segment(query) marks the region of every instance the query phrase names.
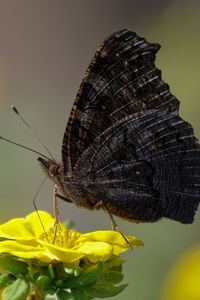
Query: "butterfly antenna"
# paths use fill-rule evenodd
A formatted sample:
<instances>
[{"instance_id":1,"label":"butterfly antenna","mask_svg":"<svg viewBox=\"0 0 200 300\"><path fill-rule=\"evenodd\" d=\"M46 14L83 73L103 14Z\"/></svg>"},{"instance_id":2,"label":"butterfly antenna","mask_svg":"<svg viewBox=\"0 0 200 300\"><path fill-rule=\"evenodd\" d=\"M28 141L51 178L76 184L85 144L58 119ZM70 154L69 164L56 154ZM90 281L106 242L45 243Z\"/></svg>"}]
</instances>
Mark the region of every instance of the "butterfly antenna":
<instances>
[{"instance_id":1,"label":"butterfly antenna","mask_svg":"<svg viewBox=\"0 0 200 300\"><path fill-rule=\"evenodd\" d=\"M51 153L47 147L35 131L29 124L22 116L14 105L11 105L11 107L14 112L29 129L36 138L44 148L50 156L53 161L54 159Z\"/></svg>"},{"instance_id":2,"label":"butterfly antenna","mask_svg":"<svg viewBox=\"0 0 200 300\"><path fill-rule=\"evenodd\" d=\"M41 225L45 234L46 234L45 228L42 222L42 220L39 213L37 208L36 201L38 195L41 189L44 184L46 179L48 176L49 175L45 176L45 177L41 183L34 196L32 201L33 203L34 208L36 212Z\"/></svg>"},{"instance_id":3,"label":"butterfly antenna","mask_svg":"<svg viewBox=\"0 0 200 300\"><path fill-rule=\"evenodd\" d=\"M32 152L44 157L45 158L49 160L49 156L48 158L47 156L43 154L38 151L35 150L31 148L18 143L8 139L1 136L0 135L0 139L1 139L9 143L13 144L17 146L25 149Z\"/></svg>"}]
</instances>

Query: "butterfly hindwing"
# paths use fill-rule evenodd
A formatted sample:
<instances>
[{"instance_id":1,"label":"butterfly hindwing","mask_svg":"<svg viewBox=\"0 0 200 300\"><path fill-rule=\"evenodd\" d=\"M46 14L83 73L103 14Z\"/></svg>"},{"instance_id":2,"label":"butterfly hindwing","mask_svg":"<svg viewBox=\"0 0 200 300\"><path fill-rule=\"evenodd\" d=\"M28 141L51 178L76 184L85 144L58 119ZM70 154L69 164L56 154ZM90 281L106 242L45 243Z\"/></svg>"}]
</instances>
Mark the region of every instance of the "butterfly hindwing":
<instances>
[{"instance_id":1,"label":"butterfly hindwing","mask_svg":"<svg viewBox=\"0 0 200 300\"><path fill-rule=\"evenodd\" d=\"M102 201L107 209L114 214L131 220L154 221L164 216L186 223L191 223L200 200L200 188L199 184L200 170L200 148L196 139L193 134L193 130L190 124L184 121L178 116L157 109L153 109L127 116L102 133L88 148L80 158L74 171L74 180L82 185L87 191L87 192L95 197L97 202Z\"/></svg>"}]
</instances>

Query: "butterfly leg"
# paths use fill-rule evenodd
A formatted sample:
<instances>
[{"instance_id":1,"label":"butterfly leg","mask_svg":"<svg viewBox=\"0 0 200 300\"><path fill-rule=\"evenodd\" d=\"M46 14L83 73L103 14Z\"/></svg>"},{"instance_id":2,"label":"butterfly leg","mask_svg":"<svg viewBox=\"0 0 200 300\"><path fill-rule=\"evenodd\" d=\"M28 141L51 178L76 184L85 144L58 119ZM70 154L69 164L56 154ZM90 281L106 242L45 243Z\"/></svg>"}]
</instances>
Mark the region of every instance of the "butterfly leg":
<instances>
[{"instance_id":1,"label":"butterfly leg","mask_svg":"<svg viewBox=\"0 0 200 300\"><path fill-rule=\"evenodd\" d=\"M61 199L69 203L72 203L72 200L61 195L57 193L56 193L55 197L56 195L56 197Z\"/></svg>"},{"instance_id":2,"label":"butterfly leg","mask_svg":"<svg viewBox=\"0 0 200 300\"><path fill-rule=\"evenodd\" d=\"M112 228L114 231L118 231L122 236L127 244L131 250L133 249L132 246L126 237L120 229L115 220L114 219L113 215L108 211L110 210L107 210L107 212L111 220Z\"/></svg>"},{"instance_id":3,"label":"butterfly leg","mask_svg":"<svg viewBox=\"0 0 200 300\"><path fill-rule=\"evenodd\" d=\"M113 215L107 210L107 212L110 218L111 222L112 230L117 231L119 231L120 233L119 227L114 219Z\"/></svg>"},{"instance_id":4,"label":"butterfly leg","mask_svg":"<svg viewBox=\"0 0 200 300\"><path fill-rule=\"evenodd\" d=\"M57 192L58 188L57 185L54 185L53 198L53 208L55 220L54 227L54 232L53 239L52 243L54 244L56 239L57 227L58 227L59 219L58 203L57 202Z\"/></svg>"},{"instance_id":5,"label":"butterfly leg","mask_svg":"<svg viewBox=\"0 0 200 300\"><path fill-rule=\"evenodd\" d=\"M117 231L121 234L127 244L131 250L133 249L132 246L126 237L122 232L114 219L113 215L109 211L104 205L102 201L100 201L96 203L94 207L95 208L101 208L109 215L111 222L112 230Z\"/></svg>"},{"instance_id":6,"label":"butterfly leg","mask_svg":"<svg viewBox=\"0 0 200 300\"><path fill-rule=\"evenodd\" d=\"M112 230L117 231L119 231L119 228L116 222L115 221L113 216L105 206L104 207L103 201L100 201L96 203L94 207L94 209L97 209L102 208L109 216L110 217Z\"/></svg>"}]
</instances>

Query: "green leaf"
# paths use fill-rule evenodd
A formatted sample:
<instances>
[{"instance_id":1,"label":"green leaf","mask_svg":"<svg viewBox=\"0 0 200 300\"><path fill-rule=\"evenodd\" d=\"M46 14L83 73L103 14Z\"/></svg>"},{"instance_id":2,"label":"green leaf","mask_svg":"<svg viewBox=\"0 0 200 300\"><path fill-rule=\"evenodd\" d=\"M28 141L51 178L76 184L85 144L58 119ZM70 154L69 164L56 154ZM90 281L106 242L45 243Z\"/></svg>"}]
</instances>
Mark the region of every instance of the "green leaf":
<instances>
[{"instance_id":1,"label":"green leaf","mask_svg":"<svg viewBox=\"0 0 200 300\"><path fill-rule=\"evenodd\" d=\"M64 290L58 290L60 291L56 293L55 291L53 292L50 291L50 293L47 293L44 299L47 300L77 300L72 294Z\"/></svg>"},{"instance_id":2,"label":"green leaf","mask_svg":"<svg viewBox=\"0 0 200 300\"><path fill-rule=\"evenodd\" d=\"M55 299L56 291L56 289L49 288L47 289L44 291L43 291L45 296L45 300L51 299Z\"/></svg>"},{"instance_id":3,"label":"green leaf","mask_svg":"<svg viewBox=\"0 0 200 300\"><path fill-rule=\"evenodd\" d=\"M78 276L68 280L66 283L65 288L73 288L86 286L96 281L99 276L101 273L102 272L104 263L102 262L100 262L96 267L96 265L83 272L83 273Z\"/></svg>"},{"instance_id":4,"label":"green leaf","mask_svg":"<svg viewBox=\"0 0 200 300\"><path fill-rule=\"evenodd\" d=\"M58 300L59 299L55 293L53 294L55 295L50 295L44 296L46 297L42 300ZM37 299L36 298L36 300L37 300Z\"/></svg>"},{"instance_id":5,"label":"green leaf","mask_svg":"<svg viewBox=\"0 0 200 300\"><path fill-rule=\"evenodd\" d=\"M117 255L113 255L105 264L108 269L112 269L113 271L117 271L121 272L122 268L122 266L125 261L118 256Z\"/></svg>"},{"instance_id":6,"label":"green leaf","mask_svg":"<svg viewBox=\"0 0 200 300\"><path fill-rule=\"evenodd\" d=\"M92 299L83 291L86 289L82 289L76 288L78 289L72 289L72 295L73 295L75 300L87 300Z\"/></svg>"},{"instance_id":7,"label":"green leaf","mask_svg":"<svg viewBox=\"0 0 200 300\"><path fill-rule=\"evenodd\" d=\"M15 278L10 274L4 274L0 275L0 289L4 288L9 285L13 282Z\"/></svg>"},{"instance_id":8,"label":"green leaf","mask_svg":"<svg viewBox=\"0 0 200 300\"><path fill-rule=\"evenodd\" d=\"M38 276L38 277L36 281L36 284L39 288L44 289L48 288L50 285L52 281L52 278L46 275L42 275Z\"/></svg>"},{"instance_id":9,"label":"green leaf","mask_svg":"<svg viewBox=\"0 0 200 300\"><path fill-rule=\"evenodd\" d=\"M78 276L81 272L82 270L78 265L68 266L65 265L64 268L64 272L69 275L76 276Z\"/></svg>"},{"instance_id":10,"label":"green leaf","mask_svg":"<svg viewBox=\"0 0 200 300\"><path fill-rule=\"evenodd\" d=\"M94 297L102 298L111 297L116 295L122 292L127 286L128 285L124 284L119 286L114 286L110 284L102 283L101 284L88 286L84 288L84 291L90 296L96 298Z\"/></svg>"},{"instance_id":11,"label":"green leaf","mask_svg":"<svg viewBox=\"0 0 200 300\"><path fill-rule=\"evenodd\" d=\"M29 276L33 281L34 279L38 273L39 271L39 266L36 264L32 262L34 261L30 260L27 260L29 275Z\"/></svg>"},{"instance_id":12,"label":"green leaf","mask_svg":"<svg viewBox=\"0 0 200 300\"><path fill-rule=\"evenodd\" d=\"M73 278L76 268L75 269L69 268L67 268L63 263L59 263L54 265L54 275L57 280L60 279L64 280L65 279Z\"/></svg>"},{"instance_id":13,"label":"green leaf","mask_svg":"<svg viewBox=\"0 0 200 300\"><path fill-rule=\"evenodd\" d=\"M56 294L55 293L53 294L47 294L43 300L58 300L58 298ZM36 298L36 300L37 300L37 299Z\"/></svg>"},{"instance_id":14,"label":"green leaf","mask_svg":"<svg viewBox=\"0 0 200 300\"><path fill-rule=\"evenodd\" d=\"M5 255L0 255L0 268L5 270L15 275L26 275L28 271L28 267L25 261L11 256Z\"/></svg>"},{"instance_id":15,"label":"green leaf","mask_svg":"<svg viewBox=\"0 0 200 300\"><path fill-rule=\"evenodd\" d=\"M52 279L54 278L54 271L53 266L51 263L48 267L49 274Z\"/></svg>"},{"instance_id":16,"label":"green leaf","mask_svg":"<svg viewBox=\"0 0 200 300\"><path fill-rule=\"evenodd\" d=\"M2 296L2 300L25 300L29 293L30 289L29 283L25 279L21 278L18 278L10 285L3 290Z\"/></svg>"},{"instance_id":17,"label":"green leaf","mask_svg":"<svg viewBox=\"0 0 200 300\"><path fill-rule=\"evenodd\" d=\"M57 294L58 299L61 300L76 300L74 296L72 296L74 295L64 290L60 290Z\"/></svg>"},{"instance_id":18,"label":"green leaf","mask_svg":"<svg viewBox=\"0 0 200 300\"><path fill-rule=\"evenodd\" d=\"M106 283L112 284L116 284L120 283L123 279L124 275L120 272L114 271L107 271L109 272L105 273L102 279L102 281L104 281Z\"/></svg>"}]
</instances>

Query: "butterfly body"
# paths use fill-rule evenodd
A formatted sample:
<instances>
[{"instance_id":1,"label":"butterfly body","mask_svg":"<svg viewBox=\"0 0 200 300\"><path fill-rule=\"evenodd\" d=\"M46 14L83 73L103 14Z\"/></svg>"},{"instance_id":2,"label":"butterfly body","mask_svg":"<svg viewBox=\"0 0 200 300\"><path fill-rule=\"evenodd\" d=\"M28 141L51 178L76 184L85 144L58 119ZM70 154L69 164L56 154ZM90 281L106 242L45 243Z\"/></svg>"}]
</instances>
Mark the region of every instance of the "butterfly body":
<instances>
[{"instance_id":1,"label":"butterfly body","mask_svg":"<svg viewBox=\"0 0 200 300\"><path fill-rule=\"evenodd\" d=\"M40 161L52 178L58 184L63 195L77 206L93 209L103 208L111 214L136 222L153 222L163 217L167 217L185 223L192 223L197 208L200 200L200 145L194 136L192 126L180 118L178 113L179 101L170 93L169 86L162 80L160 71L155 66L155 54L161 46L157 44L151 44L130 30L122 30L108 37L97 51L83 79L74 104L63 139L62 154L62 163L59 164L39 158Z\"/></svg>"}]
</instances>

